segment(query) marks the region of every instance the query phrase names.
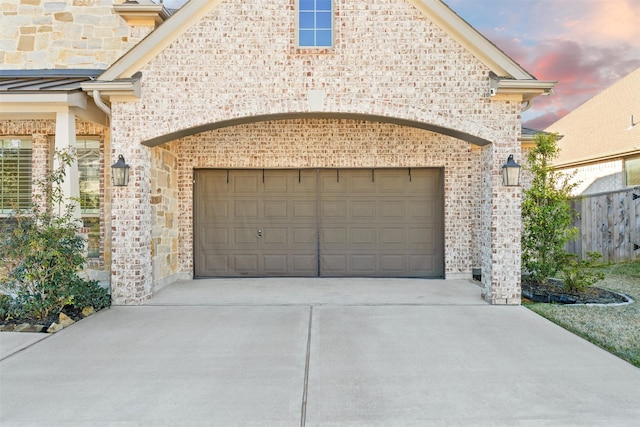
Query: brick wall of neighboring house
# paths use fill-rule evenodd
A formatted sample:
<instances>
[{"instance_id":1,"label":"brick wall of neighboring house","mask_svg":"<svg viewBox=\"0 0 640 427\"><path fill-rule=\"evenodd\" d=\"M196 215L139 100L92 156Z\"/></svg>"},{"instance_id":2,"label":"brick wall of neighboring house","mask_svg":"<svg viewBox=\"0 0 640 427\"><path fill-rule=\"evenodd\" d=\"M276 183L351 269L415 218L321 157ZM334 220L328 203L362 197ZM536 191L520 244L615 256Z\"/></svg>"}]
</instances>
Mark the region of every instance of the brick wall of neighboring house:
<instances>
[{"instance_id":1,"label":"brick wall of neighboring house","mask_svg":"<svg viewBox=\"0 0 640 427\"><path fill-rule=\"evenodd\" d=\"M578 184L572 193L576 196L589 195L607 192L618 191L626 188L624 181L623 160L618 159L610 161L582 166L576 168L558 169L558 172L571 177L570 182Z\"/></svg>"},{"instance_id":2,"label":"brick wall of neighboring house","mask_svg":"<svg viewBox=\"0 0 640 427\"><path fill-rule=\"evenodd\" d=\"M114 0L76 0L56 1L34 0L1 0L0 7L1 22L0 29L0 69L41 69L60 68L105 69L137 43L149 32L151 28L131 27L113 11Z\"/></svg>"},{"instance_id":3,"label":"brick wall of neighboring house","mask_svg":"<svg viewBox=\"0 0 640 427\"><path fill-rule=\"evenodd\" d=\"M32 177L34 183L45 178L53 165L53 150L56 125L55 120L40 119L36 120L0 120L0 138L11 137L30 137L32 141ZM104 221L105 212L109 210L109 198L105 197L104 150L106 129L102 126L76 119L76 136L81 137L95 137L99 139L101 147L100 154L101 173L100 178L100 211L99 216L100 220L100 253L98 258L90 259L87 267L91 270L102 271L109 265L110 257L110 243L105 237L107 226ZM35 197L38 192L38 186L33 184L32 193ZM82 233L86 234L89 230L83 229Z\"/></svg>"},{"instance_id":4,"label":"brick wall of neighboring house","mask_svg":"<svg viewBox=\"0 0 640 427\"><path fill-rule=\"evenodd\" d=\"M173 241L178 240L177 274L191 274L191 171L194 166L281 167L364 166L445 166L446 272L453 278L458 272L469 276L476 262L483 270L483 295L493 303L520 303L520 247L512 243L520 239L520 189L502 187L501 168L510 153L520 157L520 100L489 97L489 69L407 2L380 0L366 2L336 1L336 47L320 52L295 48L295 1L231 1L221 3L142 69L142 94L140 100L112 102L112 155L123 154L132 168L130 186L113 190L113 240L112 287L116 303L137 304L150 297L154 286L171 278L175 257ZM321 91L325 99L313 110L330 115L353 114L382 116L416 121L464 132L493 142L479 150L462 141L424 131L368 121L312 118L246 124L189 136L153 149L141 145L146 140L186 129L232 119L245 119L261 115L310 113L309 90ZM178 182L157 185L173 172L167 152L178 160ZM322 127L332 127L339 135L329 139L320 137ZM293 141L292 132L303 132L311 141ZM171 205L177 197L180 208Z\"/></svg>"}]
</instances>

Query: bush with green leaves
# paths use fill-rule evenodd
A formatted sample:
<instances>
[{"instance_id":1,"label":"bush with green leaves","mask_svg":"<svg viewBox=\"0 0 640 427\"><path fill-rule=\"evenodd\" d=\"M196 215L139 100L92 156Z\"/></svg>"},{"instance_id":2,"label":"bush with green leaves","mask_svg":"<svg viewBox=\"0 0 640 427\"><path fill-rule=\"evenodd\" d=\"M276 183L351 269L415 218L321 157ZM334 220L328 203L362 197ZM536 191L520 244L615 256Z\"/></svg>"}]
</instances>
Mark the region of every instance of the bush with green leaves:
<instances>
[{"instance_id":1,"label":"bush with green leaves","mask_svg":"<svg viewBox=\"0 0 640 427\"><path fill-rule=\"evenodd\" d=\"M559 153L557 142L558 134L537 134L534 139L536 145L527 154L527 166L533 178L531 187L525 190L522 205L523 228L522 239L522 265L528 277L536 283L546 284L548 279L557 275L572 258L565 249L567 243L577 237L578 229L572 226L576 215L569 202L572 190L578 185L570 182L571 176L567 176L553 170L552 163Z\"/></svg>"},{"instance_id":2,"label":"bush with green leaves","mask_svg":"<svg viewBox=\"0 0 640 427\"><path fill-rule=\"evenodd\" d=\"M604 275L601 271L593 270L602 255L596 252L588 252L587 259L582 259L576 254L568 254L562 267L562 272L561 277L563 281L565 290L571 292L580 292L593 285L597 282L604 279Z\"/></svg>"},{"instance_id":3,"label":"bush with green leaves","mask_svg":"<svg viewBox=\"0 0 640 427\"><path fill-rule=\"evenodd\" d=\"M11 296L13 307L9 307L9 317L18 315L36 319L42 319L60 312L65 305L83 306L97 304L94 308L99 309L109 305L108 293L95 282L84 280L78 274L86 264L85 249L85 241L78 233L80 222L74 213L78 203L65 198L61 186L65 177L65 168L75 160L71 151L60 151L55 153L58 166L48 174L46 178L37 184L39 190L34 197L34 201L28 210L16 211L5 225L0 242L0 270L6 272L0 279L0 293Z\"/></svg>"}]
</instances>

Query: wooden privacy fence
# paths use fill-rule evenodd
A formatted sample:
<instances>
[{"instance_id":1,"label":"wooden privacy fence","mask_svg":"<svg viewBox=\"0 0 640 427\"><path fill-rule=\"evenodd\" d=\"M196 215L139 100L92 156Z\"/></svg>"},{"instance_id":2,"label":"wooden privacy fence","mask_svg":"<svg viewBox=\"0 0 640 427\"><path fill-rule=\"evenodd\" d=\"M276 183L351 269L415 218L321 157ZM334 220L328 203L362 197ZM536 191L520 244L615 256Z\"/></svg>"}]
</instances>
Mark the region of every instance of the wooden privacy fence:
<instances>
[{"instance_id":1,"label":"wooden privacy fence","mask_svg":"<svg viewBox=\"0 0 640 427\"><path fill-rule=\"evenodd\" d=\"M578 217L574 225L580 230L579 238L568 244L568 251L580 255L584 260L588 252L599 252L603 257L601 261L607 263L613 263L634 260L640 257L640 187L626 190L583 196L571 200L571 206L578 212Z\"/></svg>"}]
</instances>

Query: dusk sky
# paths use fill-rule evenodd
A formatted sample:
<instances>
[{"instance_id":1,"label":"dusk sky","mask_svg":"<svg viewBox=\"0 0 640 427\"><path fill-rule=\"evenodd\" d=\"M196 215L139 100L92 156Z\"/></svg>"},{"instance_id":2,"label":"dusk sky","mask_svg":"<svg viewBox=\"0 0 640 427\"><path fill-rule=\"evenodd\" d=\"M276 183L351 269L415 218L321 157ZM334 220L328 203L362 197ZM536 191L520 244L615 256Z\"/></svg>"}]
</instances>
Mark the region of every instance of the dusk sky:
<instances>
[{"instance_id":1,"label":"dusk sky","mask_svg":"<svg viewBox=\"0 0 640 427\"><path fill-rule=\"evenodd\" d=\"M551 97L540 96L535 99L531 108L523 114L523 125L537 129L543 129L632 71L640 67L640 0L444 0L448 6L538 79L559 81ZM179 7L186 0L165 0L165 6L170 8Z\"/></svg>"}]
</instances>

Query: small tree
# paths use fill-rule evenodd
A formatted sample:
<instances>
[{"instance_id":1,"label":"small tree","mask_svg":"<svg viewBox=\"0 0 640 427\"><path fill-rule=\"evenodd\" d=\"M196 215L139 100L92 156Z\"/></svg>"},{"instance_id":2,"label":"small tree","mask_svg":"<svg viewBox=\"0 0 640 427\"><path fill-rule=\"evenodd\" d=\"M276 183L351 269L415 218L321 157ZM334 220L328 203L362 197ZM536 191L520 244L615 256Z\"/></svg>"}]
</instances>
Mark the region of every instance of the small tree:
<instances>
[{"instance_id":1,"label":"small tree","mask_svg":"<svg viewBox=\"0 0 640 427\"><path fill-rule=\"evenodd\" d=\"M98 303L97 310L109 304L108 293L95 282L86 281L77 275L86 262L84 250L85 241L77 232L81 222L74 215L77 204L65 199L61 186L65 176L65 168L74 161L74 154L68 151L55 152L59 164L45 179L37 183L38 191L34 197L34 201L30 209L23 211L16 211L11 217L0 240L0 270L6 271L6 277L0 278L0 292L12 297L10 310L12 315L40 319L59 312L65 305L87 300L87 293Z\"/></svg>"},{"instance_id":2,"label":"small tree","mask_svg":"<svg viewBox=\"0 0 640 427\"><path fill-rule=\"evenodd\" d=\"M577 184L570 183L570 176L563 175L553 170L551 161L557 157L559 150L557 143L557 134L537 134L534 139L536 146L530 150L527 156L527 166L533 177L531 188L525 190L522 205L523 226L522 241L522 265L532 280L538 283L546 284L548 279L562 270L564 265L568 260L568 254L565 249L566 243L575 238L578 233L578 229L572 226L576 214L569 204L571 192Z\"/></svg>"}]
</instances>

